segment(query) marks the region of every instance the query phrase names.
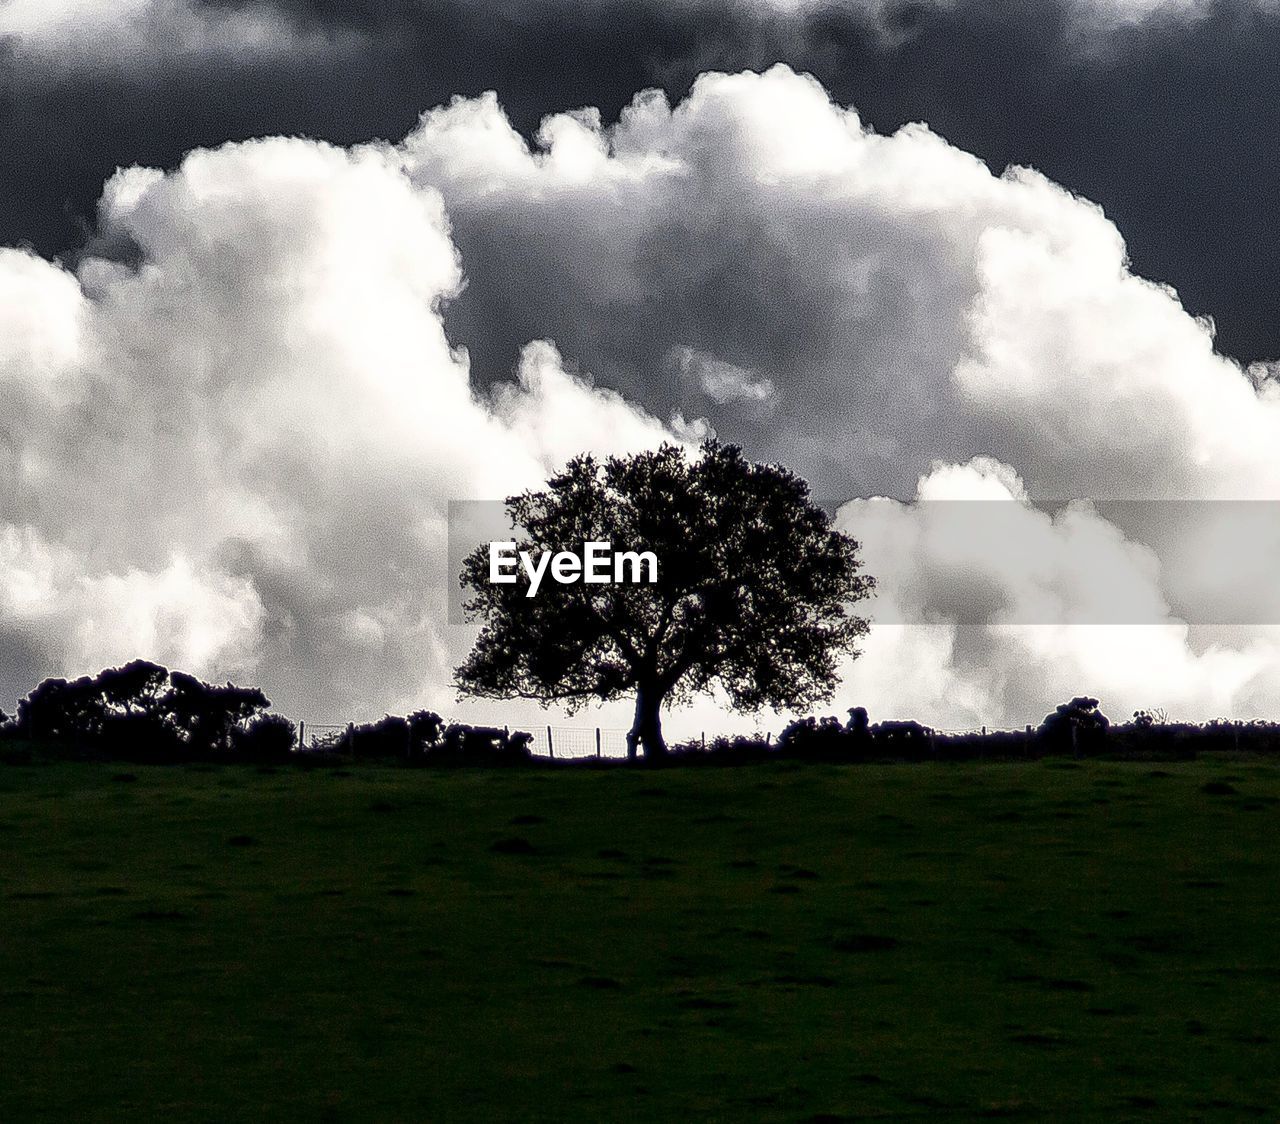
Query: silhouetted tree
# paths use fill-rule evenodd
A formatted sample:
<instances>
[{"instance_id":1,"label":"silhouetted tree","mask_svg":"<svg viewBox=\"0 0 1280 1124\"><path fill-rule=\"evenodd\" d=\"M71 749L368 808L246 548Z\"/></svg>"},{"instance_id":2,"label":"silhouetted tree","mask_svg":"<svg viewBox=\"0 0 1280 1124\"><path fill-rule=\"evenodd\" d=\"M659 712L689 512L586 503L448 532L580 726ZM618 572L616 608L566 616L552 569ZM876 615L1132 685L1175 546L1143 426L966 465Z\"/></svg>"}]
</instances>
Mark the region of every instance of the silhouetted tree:
<instances>
[{"instance_id":1,"label":"silhouetted tree","mask_svg":"<svg viewBox=\"0 0 1280 1124\"><path fill-rule=\"evenodd\" d=\"M105 714L92 681L86 677L70 681L62 678L45 679L18 703L17 722L23 737L53 741L66 741L97 738L101 735Z\"/></svg>"},{"instance_id":2,"label":"silhouetted tree","mask_svg":"<svg viewBox=\"0 0 1280 1124\"><path fill-rule=\"evenodd\" d=\"M150 760L171 759L177 748L176 732L167 720L164 689L169 678L167 669L140 659L118 668L107 669L93 677L82 677L74 680L50 679L43 682L20 702L14 732L24 738L62 744L112 756L127 756Z\"/></svg>"},{"instance_id":3,"label":"silhouetted tree","mask_svg":"<svg viewBox=\"0 0 1280 1124\"><path fill-rule=\"evenodd\" d=\"M139 715L154 716L159 712L163 696L169 681L169 671L162 666L143 660L135 660L121 667L103 670L92 682L96 685L96 692L104 707L111 711L131 716Z\"/></svg>"},{"instance_id":4,"label":"silhouetted tree","mask_svg":"<svg viewBox=\"0 0 1280 1124\"><path fill-rule=\"evenodd\" d=\"M1038 735L1055 753L1069 749L1083 751L1096 745L1105 735L1110 723L1109 718L1099 710L1099 699L1079 695L1067 703L1061 704L1043 720L1038 730Z\"/></svg>"},{"instance_id":5,"label":"silhouetted tree","mask_svg":"<svg viewBox=\"0 0 1280 1124\"><path fill-rule=\"evenodd\" d=\"M411 752L414 757L421 755L440 744L444 728L444 722L439 714L428 710L420 710L407 715L407 721L409 726L411 743Z\"/></svg>"},{"instance_id":6,"label":"silhouetted tree","mask_svg":"<svg viewBox=\"0 0 1280 1124\"><path fill-rule=\"evenodd\" d=\"M665 755L660 706L720 687L736 710L797 709L828 697L836 683L839 656L857 656L855 644L869 626L848 608L868 594L874 580L859 573L858 543L832 528L827 515L810 500L807 483L782 467L749 463L737 447L708 442L692 461L676 446L619 458L576 457L544 489L507 499L507 510L525 551L582 551L584 541L608 542L618 551L652 551L660 563L657 583L545 585L531 598L525 576L513 584L490 583L488 549L481 546L463 563L462 582L472 593L465 609L484 625L473 650L454 678L463 693L500 698L513 696L576 706L635 692L635 718L627 739L631 755L642 744L647 757Z\"/></svg>"},{"instance_id":7,"label":"silhouetted tree","mask_svg":"<svg viewBox=\"0 0 1280 1124\"><path fill-rule=\"evenodd\" d=\"M240 688L229 683L224 686L211 686L183 672L173 672L170 677L171 685L161 703L190 754L194 756L229 755L234 751L233 739L236 731L244 727L269 707L270 703L261 690L254 688Z\"/></svg>"}]
</instances>

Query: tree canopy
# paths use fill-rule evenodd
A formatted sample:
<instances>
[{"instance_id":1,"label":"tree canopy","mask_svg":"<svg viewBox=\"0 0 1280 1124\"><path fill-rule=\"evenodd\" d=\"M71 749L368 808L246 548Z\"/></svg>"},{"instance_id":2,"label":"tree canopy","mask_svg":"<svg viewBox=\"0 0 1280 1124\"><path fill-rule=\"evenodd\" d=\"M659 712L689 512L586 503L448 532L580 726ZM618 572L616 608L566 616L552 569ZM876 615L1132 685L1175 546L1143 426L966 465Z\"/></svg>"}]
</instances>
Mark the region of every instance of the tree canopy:
<instances>
[{"instance_id":1,"label":"tree canopy","mask_svg":"<svg viewBox=\"0 0 1280 1124\"><path fill-rule=\"evenodd\" d=\"M211 685L189 675L143 660L135 660L119 668L109 668L92 677L46 679L19 702L14 732L26 739L72 743L112 755L157 761L213 757L284 756L293 747L293 724L281 716L268 714L269 700L259 689Z\"/></svg>"},{"instance_id":2,"label":"tree canopy","mask_svg":"<svg viewBox=\"0 0 1280 1124\"><path fill-rule=\"evenodd\" d=\"M632 754L642 744L647 756L665 754L659 708L718 688L738 711L800 709L829 697L837 683L839 659L853 655L869 624L850 609L873 589L873 579L861 572L857 542L833 528L802 479L781 466L751 463L737 447L711 441L693 459L674 444L624 458L576 457L542 489L508 498L506 508L523 552L581 552L586 542L609 542L616 551L651 551L659 562L656 582L546 585L532 598L525 574L509 585L491 583L488 545L480 546L465 559L462 572L468 618L483 623L473 650L454 675L462 693L493 698L519 697L574 707L635 692L637 709L628 742Z\"/></svg>"}]
</instances>

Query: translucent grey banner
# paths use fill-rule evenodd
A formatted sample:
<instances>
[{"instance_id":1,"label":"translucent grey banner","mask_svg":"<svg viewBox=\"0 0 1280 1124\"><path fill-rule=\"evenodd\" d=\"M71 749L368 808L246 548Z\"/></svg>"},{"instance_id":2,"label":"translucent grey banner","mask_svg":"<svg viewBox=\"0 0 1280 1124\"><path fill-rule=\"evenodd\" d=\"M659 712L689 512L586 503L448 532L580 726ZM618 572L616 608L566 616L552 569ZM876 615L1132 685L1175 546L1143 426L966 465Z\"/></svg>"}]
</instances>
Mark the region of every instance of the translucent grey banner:
<instances>
[{"instance_id":1,"label":"translucent grey banner","mask_svg":"<svg viewBox=\"0 0 1280 1124\"><path fill-rule=\"evenodd\" d=\"M1228 626L1280 624L1280 501L1091 500L1087 501L932 500L909 503L878 499L847 502L838 508L835 525L860 541L867 571L878 580L877 596L857 608L875 624L939 625L1151 625L1172 623ZM518 538L500 501L462 501L448 506L449 622L463 624L464 593L458 579L464 557L478 546ZM645 550L652 544L614 544L617 549Z\"/></svg>"}]
</instances>

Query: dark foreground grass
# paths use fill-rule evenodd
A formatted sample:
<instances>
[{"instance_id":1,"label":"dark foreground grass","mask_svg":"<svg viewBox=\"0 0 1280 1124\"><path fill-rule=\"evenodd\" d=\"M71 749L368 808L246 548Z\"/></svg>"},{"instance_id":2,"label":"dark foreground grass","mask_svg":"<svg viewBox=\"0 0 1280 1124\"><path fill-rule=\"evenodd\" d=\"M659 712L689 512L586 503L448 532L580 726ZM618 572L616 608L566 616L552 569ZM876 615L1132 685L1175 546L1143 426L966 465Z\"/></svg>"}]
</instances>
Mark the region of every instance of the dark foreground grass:
<instances>
[{"instance_id":1,"label":"dark foreground grass","mask_svg":"<svg viewBox=\"0 0 1280 1124\"><path fill-rule=\"evenodd\" d=\"M645 772L322 771L60 766L1 769L0 1120L823 1121L870 1118L1207 1119L1274 1118L1280 1102L1280 898L1280 768L1238 760L1159 765L1057 762L948 766L790 766Z\"/></svg>"}]
</instances>

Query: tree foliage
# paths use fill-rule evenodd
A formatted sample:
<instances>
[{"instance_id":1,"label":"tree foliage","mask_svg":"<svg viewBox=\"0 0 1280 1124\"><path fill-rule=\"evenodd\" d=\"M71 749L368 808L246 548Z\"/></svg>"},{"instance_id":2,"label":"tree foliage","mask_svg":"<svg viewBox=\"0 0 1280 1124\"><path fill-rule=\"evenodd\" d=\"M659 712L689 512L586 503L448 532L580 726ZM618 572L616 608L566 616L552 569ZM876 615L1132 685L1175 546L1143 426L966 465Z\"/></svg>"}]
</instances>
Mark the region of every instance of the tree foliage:
<instances>
[{"instance_id":1,"label":"tree foliage","mask_svg":"<svg viewBox=\"0 0 1280 1124\"><path fill-rule=\"evenodd\" d=\"M660 561L657 583L545 585L531 598L526 577L511 585L490 583L488 547L477 548L463 563L468 617L484 623L474 648L454 677L461 692L484 697L518 697L570 706L636 693L637 707L629 744L643 743L647 755L664 753L659 706L719 688L736 710L802 708L830 696L841 656L853 656L868 623L849 610L873 588L873 579L861 573L857 542L832 528L828 516L811 501L806 482L782 467L749 463L735 446L707 442L695 460L673 444L629 457L577 457L541 491L529 491L506 500L520 550L581 553L584 542L609 541L615 550L652 551Z\"/></svg>"},{"instance_id":2,"label":"tree foliage","mask_svg":"<svg viewBox=\"0 0 1280 1124\"><path fill-rule=\"evenodd\" d=\"M270 704L261 690L231 685L213 686L188 675L139 659L120 667L72 680L47 679L20 701L13 728L15 735L31 740L67 744L111 756L158 761L212 757L281 756L288 753L294 738L293 724L280 716L265 714Z\"/></svg>"}]
</instances>

